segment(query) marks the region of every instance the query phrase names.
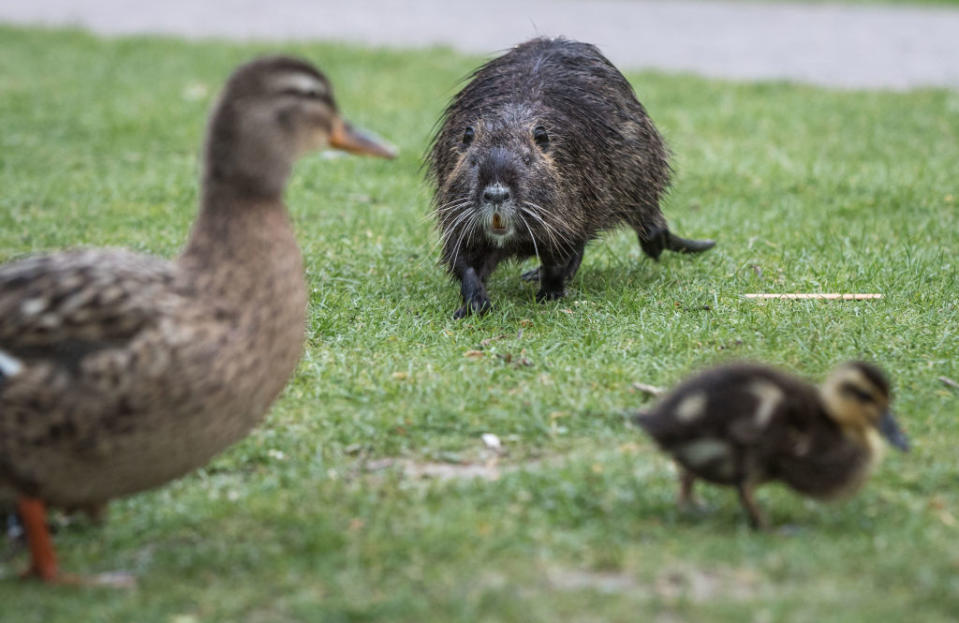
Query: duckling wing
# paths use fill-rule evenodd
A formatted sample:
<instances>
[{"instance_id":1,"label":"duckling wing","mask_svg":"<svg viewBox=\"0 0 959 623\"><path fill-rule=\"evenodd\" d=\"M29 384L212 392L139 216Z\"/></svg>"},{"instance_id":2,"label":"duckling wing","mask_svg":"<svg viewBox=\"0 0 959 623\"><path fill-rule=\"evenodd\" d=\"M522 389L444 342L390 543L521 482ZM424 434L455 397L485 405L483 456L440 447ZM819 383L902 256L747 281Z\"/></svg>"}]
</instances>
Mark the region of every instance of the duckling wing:
<instances>
[{"instance_id":1,"label":"duckling wing","mask_svg":"<svg viewBox=\"0 0 959 623\"><path fill-rule=\"evenodd\" d=\"M163 260L120 250L78 250L28 258L0 267L0 353L6 353L8 366L15 366L17 357L37 358L64 356L108 343L129 339L161 314L174 277L174 266Z\"/></svg>"},{"instance_id":2,"label":"duckling wing","mask_svg":"<svg viewBox=\"0 0 959 623\"><path fill-rule=\"evenodd\" d=\"M777 455L786 443L787 430L795 420L801 430L807 403L818 404L814 391L784 375L763 366L742 364L726 366L706 371L681 384L649 413L637 418L637 422L667 451L688 468L702 477L719 482L734 482L744 469L750 469L765 479L770 455Z\"/></svg>"}]
</instances>

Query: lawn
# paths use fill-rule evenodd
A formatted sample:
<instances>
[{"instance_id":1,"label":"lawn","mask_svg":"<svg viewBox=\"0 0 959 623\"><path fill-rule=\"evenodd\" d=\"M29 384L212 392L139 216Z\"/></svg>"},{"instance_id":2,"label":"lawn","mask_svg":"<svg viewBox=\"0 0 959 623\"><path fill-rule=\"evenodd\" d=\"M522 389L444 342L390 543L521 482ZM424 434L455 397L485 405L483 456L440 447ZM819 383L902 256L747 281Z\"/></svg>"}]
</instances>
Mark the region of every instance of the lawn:
<instances>
[{"instance_id":1,"label":"lawn","mask_svg":"<svg viewBox=\"0 0 959 623\"><path fill-rule=\"evenodd\" d=\"M459 293L439 266L420 161L435 119L462 77L480 60L444 50L400 52L331 45L262 46L152 38L98 39L78 32L0 28L0 259L75 245L118 245L171 257L183 242L195 210L197 158L207 110L234 65L266 50L286 49L316 61L332 78L344 113L401 147L397 161L312 157L299 163L287 194L311 283L308 343L298 372L262 427L201 471L159 490L114 503L103 527L75 521L56 535L64 567L74 572L133 571L140 580L135 592L49 588L14 579L26 556L0 551L0 620L20 623L87 620L187 623L214 621L800 621L953 620L959 608L959 393L936 380L959 375L959 93L941 90L895 93L831 91L782 83L743 84L653 73L628 74L675 153L676 180L664 209L679 234L718 239L717 249L698 257L667 255L658 265L642 257L631 231L617 231L592 244L565 301L537 305L516 264L502 266L490 280L496 309L486 317L453 321ZM760 490L759 499L778 530L756 535L747 528L732 491L702 488L708 509L693 517L675 510L675 470L624 417L646 403L634 381L667 386L703 366L735 357L770 361L818 380L838 361L862 357L881 363L894 377L897 413L915 443L910 455L890 454L861 495L839 506L809 503L774 485ZM883 300L860 302L754 302L740 294L756 292L881 292ZM498 458L483 447L482 433L498 434L505 450Z\"/></svg>"}]
</instances>

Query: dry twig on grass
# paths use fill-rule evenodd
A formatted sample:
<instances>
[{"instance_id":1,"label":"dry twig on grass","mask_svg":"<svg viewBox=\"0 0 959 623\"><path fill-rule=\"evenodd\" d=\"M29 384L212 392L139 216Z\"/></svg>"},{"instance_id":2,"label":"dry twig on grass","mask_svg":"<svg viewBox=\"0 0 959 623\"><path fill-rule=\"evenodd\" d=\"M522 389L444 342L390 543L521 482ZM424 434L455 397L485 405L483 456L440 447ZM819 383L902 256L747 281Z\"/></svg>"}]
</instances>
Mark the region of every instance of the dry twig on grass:
<instances>
[{"instance_id":1,"label":"dry twig on grass","mask_svg":"<svg viewBox=\"0 0 959 623\"><path fill-rule=\"evenodd\" d=\"M937 377L939 381L948 386L955 389L959 389L959 382L956 381L944 376Z\"/></svg>"},{"instance_id":2,"label":"dry twig on grass","mask_svg":"<svg viewBox=\"0 0 959 623\"><path fill-rule=\"evenodd\" d=\"M802 299L825 300L866 300L881 299L883 294L873 293L768 293L750 293L742 295L746 298L751 299Z\"/></svg>"}]
</instances>

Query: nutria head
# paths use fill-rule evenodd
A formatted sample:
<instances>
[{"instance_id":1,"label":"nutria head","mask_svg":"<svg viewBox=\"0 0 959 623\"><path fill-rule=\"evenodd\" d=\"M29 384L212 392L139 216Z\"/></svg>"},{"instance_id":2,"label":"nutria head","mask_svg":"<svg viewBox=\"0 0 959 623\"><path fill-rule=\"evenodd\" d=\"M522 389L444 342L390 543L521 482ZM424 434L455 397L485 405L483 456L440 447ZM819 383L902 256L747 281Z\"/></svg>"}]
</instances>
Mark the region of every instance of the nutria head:
<instances>
[{"instance_id":1,"label":"nutria head","mask_svg":"<svg viewBox=\"0 0 959 623\"><path fill-rule=\"evenodd\" d=\"M533 245L534 241L566 236L564 224L545 209L562 204L557 199L557 191L562 188L553 158L556 141L555 124L532 110L522 107L507 106L495 110L479 111L474 115L464 114L449 123L450 145L444 152L452 165L437 196L437 210L441 229L445 238L453 234L480 235L498 247L507 247Z\"/></svg>"}]
</instances>

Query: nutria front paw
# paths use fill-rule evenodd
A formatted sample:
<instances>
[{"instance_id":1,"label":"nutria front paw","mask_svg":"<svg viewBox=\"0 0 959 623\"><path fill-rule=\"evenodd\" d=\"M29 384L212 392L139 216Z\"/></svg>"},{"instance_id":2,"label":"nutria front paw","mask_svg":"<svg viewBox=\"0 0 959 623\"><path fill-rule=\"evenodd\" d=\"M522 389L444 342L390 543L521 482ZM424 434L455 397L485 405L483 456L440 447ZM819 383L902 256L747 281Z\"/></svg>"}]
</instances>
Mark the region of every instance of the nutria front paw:
<instances>
[{"instance_id":1,"label":"nutria front paw","mask_svg":"<svg viewBox=\"0 0 959 623\"><path fill-rule=\"evenodd\" d=\"M561 289L550 289L552 290L541 289L536 295L537 302L543 302L555 300L562 298L566 295L565 289L559 288Z\"/></svg>"},{"instance_id":2,"label":"nutria front paw","mask_svg":"<svg viewBox=\"0 0 959 623\"><path fill-rule=\"evenodd\" d=\"M479 315L484 315L492 309L492 304L488 297L482 296L476 296L469 303L465 304L454 313L453 319L461 319L472 314Z\"/></svg>"}]
</instances>

